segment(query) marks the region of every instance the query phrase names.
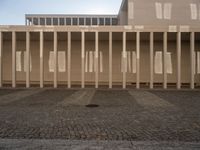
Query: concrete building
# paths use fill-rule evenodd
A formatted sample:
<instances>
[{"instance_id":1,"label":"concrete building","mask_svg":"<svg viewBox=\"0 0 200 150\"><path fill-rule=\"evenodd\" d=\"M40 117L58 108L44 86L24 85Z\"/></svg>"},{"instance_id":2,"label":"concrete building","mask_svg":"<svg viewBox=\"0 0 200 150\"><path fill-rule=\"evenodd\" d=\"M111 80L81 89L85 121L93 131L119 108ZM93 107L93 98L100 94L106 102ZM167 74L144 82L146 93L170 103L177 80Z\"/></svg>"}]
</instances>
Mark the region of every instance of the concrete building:
<instances>
[{"instance_id":1,"label":"concrete building","mask_svg":"<svg viewBox=\"0 0 200 150\"><path fill-rule=\"evenodd\" d=\"M62 86L70 88L74 86L79 86L83 88L90 86L97 88L102 86L110 88L117 86L124 88L136 88L147 87L152 89L157 87L161 87L165 89L173 87L179 89L187 87L193 89L199 87L200 79L200 0L123 0L118 15L37 15L29 14L25 16L25 26L12 26L6 25L0 26L0 87L10 85L14 88L18 86L25 86L28 88L32 86L39 86L42 88L46 86L52 86L55 88Z\"/></svg>"}]
</instances>

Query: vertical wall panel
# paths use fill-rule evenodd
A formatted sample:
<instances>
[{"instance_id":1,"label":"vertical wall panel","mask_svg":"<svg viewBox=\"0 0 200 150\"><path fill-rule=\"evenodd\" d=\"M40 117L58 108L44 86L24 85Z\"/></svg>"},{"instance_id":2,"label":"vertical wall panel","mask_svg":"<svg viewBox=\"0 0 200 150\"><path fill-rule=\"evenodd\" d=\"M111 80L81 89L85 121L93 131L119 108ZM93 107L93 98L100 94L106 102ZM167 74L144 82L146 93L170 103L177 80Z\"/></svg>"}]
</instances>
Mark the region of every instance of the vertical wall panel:
<instances>
[{"instance_id":1,"label":"vertical wall panel","mask_svg":"<svg viewBox=\"0 0 200 150\"><path fill-rule=\"evenodd\" d=\"M16 34L14 30L12 33L12 87L15 88L16 86Z\"/></svg>"},{"instance_id":2,"label":"vertical wall panel","mask_svg":"<svg viewBox=\"0 0 200 150\"><path fill-rule=\"evenodd\" d=\"M44 43L44 34L41 30L40 35L40 87L43 88L44 86L44 62L43 58L45 57L43 57L44 51L43 53Z\"/></svg>"},{"instance_id":3,"label":"vertical wall panel","mask_svg":"<svg viewBox=\"0 0 200 150\"><path fill-rule=\"evenodd\" d=\"M113 42L112 37L112 32L109 32L109 88L112 88L112 64L113 66L112 61L112 49L113 45L112 47Z\"/></svg>"},{"instance_id":4,"label":"vertical wall panel","mask_svg":"<svg viewBox=\"0 0 200 150\"><path fill-rule=\"evenodd\" d=\"M2 76L3 72L2 69L3 71L2 66L3 66L2 63L2 58L3 44L3 34L0 30L0 87L2 87Z\"/></svg>"}]
</instances>

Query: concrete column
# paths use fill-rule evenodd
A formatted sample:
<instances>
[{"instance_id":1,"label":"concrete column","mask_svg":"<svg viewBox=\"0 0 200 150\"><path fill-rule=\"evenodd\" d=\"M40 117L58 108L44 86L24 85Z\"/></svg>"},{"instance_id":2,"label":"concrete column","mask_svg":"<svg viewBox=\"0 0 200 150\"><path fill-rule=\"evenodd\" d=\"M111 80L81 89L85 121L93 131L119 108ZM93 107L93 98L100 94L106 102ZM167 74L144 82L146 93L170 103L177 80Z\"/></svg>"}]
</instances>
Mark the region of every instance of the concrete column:
<instances>
[{"instance_id":1,"label":"concrete column","mask_svg":"<svg viewBox=\"0 0 200 150\"><path fill-rule=\"evenodd\" d=\"M79 19L81 18L77 18L77 23L78 27L80 24L80 20Z\"/></svg>"},{"instance_id":2,"label":"concrete column","mask_svg":"<svg viewBox=\"0 0 200 150\"><path fill-rule=\"evenodd\" d=\"M190 77L191 75L190 79L191 77L190 82L190 88L193 89L194 89L194 81L195 67L195 36L194 32L191 32L190 35L190 58L191 64L190 62L191 66L191 74Z\"/></svg>"},{"instance_id":3,"label":"concrete column","mask_svg":"<svg viewBox=\"0 0 200 150\"><path fill-rule=\"evenodd\" d=\"M55 30L54 35L54 88L57 88L57 33Z\"/></svg>"},{"instance_id":4,"label":"concrete column","mask_svg":"<svg viewBox=\"0 0 200 150\"><path fill-rule=\"evenodd\" d=\"M109 88L112 88L112 32L109 32Z\"/></svg>"},{"instance_id":5,"label":"concrete column","mask_svg":"<svg viewBox=\"0 0 200 150\"><path fill-rule=\"evenodd\" d=\"M58 26L60 26L60 18L58 18Z\"/></svg>"},{"instance_id":6,"label":"concrete column","mask_svg":"<svg viewBox=\"0 0 200 150\"><path fill-rule=\"evenodd\" d=\"M64 18L64 26L66 26L67 25L66 18Z\"/></svg>"},{"instance_id":7,"label":"concrete column","mask_svg":"<svg viewBox=\"0 0 200 150\"><path fill-rule=\"evenodd\" d=\"M98 37L99 33L97 32L95 32L95 88L98 88L99 74L99 60L98 62L99 56L99 35Z\"/></svg>"},{"instance_id":8,"label":"concrete column","mask_svg":"<svg viewBox=\"0 0 200 150\"><path fill-rule=\"evenodd\" d=\"M40 18L38 18L38 25L41 25Z\"/></svg>"},{"instance_id":9,"label":"concrete column","mask_svg":"<svg viewBox=\"0 0 200 150\"><path fill-rule=\"evenodd\" d=\"M154 58L153 60L154 56L154 32L150 32L150 89L153 89L154 87L153 83L154 81Z\"/></svg>"},{"instance_id":10,"label":"concrete column","mask_svg":"<svg viewBox=\"0 0 200 150\"><path fill-rule=\"evenodd\" d=\"M15 88L16 86L16 33L14 30L12 33L12 87Z\"/></svg>"},{"instance_id":11,"label":"concrete column","mask_svg":"<svg viewBox=\"0 0 200 150\"><path fill-rule=\"evenodd\" d=\"M140 87L140 32L136 32L136 53L137 57L136 66L136 88L139 89Z\"/></svg>"},{"instance_id":12,"label":"concrete column","mask_svg":"<svg viewBox=\"0 0 200 150\"><path fill-rule=\"evenodd\" d=\"M81 73L81 87L84 88L85 88L85 33L83 30L81 33L81 60L82 58L81 65L82 65L81 70L82 70Z\"/></svg>"},{"instance_id":13,"label":"concrete column","mask_svg":"<svg viewBox=\"0 0 200 150\"><path fill-rule=\"evenodd\" d=\"M44 24L46 27L47 23L47 18L44 18Z\"/></svg>"},{"instance_id":14,"label":"concrete column","mask_svg":"<svg viewBox=\"0 0 200 150\"><path fill-rule=\"evenodd\" d=\"M29 21L28 18L25 18L25 24L26 26L29 25Z\"/></svg>"},{"instance_id":15,"label":"concrete column","mask_svg":"<svg viewBox=\"0 0 200 150\"><path fill-rule=\"evenodd\" d=\"M126 87L126 72L127 62L126 47L126 32L123 32L123 78L122 85L124 90Z\"/></svg>"},{"instance_id":16,"label":"concrete column","mask_svg":"<svg viewBox=\"0 0 200 150\"><path fill-rule=\"evenodd\" d=\"M26 32L26 88L30 88L30 32Z\"/></svg>"},{"instance_id":17,"label":"concrete column","mask_svg":"<svg viewBox=\"0 0 200 150\"><path fill-rule=\"evenodd\" d=\"M181 89L181 32L178 32L177 35L177 89Z\"/></svg>"},{"instance_id":18,"label":"concrete column","mask_svg":"<svg viewBox=\"0 0 200 150\"><path fill-rule=\"evenodd\" d=\"M84 18L84 25L86 25L86 18Z\"/></svg>"},{"instance_id":19,"label":"concrete column","mask_svg":"<svg viewBox=\"0 0 200 150\"><path fill-rule=\"evenodd\" d=\"M44 86L44 63L43 59L44 55L43 49L44 45L43 47L44 43L43 45L44 40L43 31L41 31L40 34L40 88L43 88Z\"/></svg>"},{"instance_id":20,"label":"concrete column","mask_svg":"<svg viewBox=\"0 0 200 150\"><path fill-rule=\"evenodd\" d=\"M33 18L31 18L31 25L33 25Z\"/></svg>"},{"instance_id":21,"label":"concrete column","mask_svg":"<svg viewBox=\"0 0 200 150\"><path fill-rule=\"evenodd\" d=\"M0 87L2 87L2 72L3 74L2 67L2 58L3 44L3 34L0 30Z\"/></svg>"},{"instance_id":22,"label":"concrete column","mask_svg":"<svg viewBox=\"0 0 200 150\"><path fill-rule=\"evenodd\" d=\"M68 56L67 54L68 60L68 88L71 88L71 32L68 32Z\"/></svg>"},{"instance_id":23,"label":"concrete column","mask_svg":"<svg viewBox=\"0 0 200 150\"><path fill-rule=\"evenodd\" d=\"M166 89L167 89L167 67L166 63L167 65L166 61L167 49L167 32L164 32L163 35L163 80L164 80L163 84L163 88Z\"/></svg>"},{"instance_id":24,"label":"concrete column","mask_svg":"<svg viewBox=\"0 0 200 150\"><path fill-rule=\"evenodd\" d=\"M51 18L51 26L53 26L53 18Z\"/></svg>"}]
</instances>

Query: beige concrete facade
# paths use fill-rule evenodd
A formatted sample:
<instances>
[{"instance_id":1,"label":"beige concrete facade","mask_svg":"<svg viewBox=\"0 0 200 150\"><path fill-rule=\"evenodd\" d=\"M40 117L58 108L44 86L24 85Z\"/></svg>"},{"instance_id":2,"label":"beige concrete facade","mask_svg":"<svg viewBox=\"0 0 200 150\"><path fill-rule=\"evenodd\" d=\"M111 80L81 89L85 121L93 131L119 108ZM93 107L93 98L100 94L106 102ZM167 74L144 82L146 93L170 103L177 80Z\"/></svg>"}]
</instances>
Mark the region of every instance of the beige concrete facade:
<instances>
[{"instance_id":1,"label":"beige concrete facade","mask_svg":"<svg viewBox=\"0 0 200 150\"><path fill-rule=\"evenodd\" d=\"M198 23L192 24L182 24L182 21L172 25L168 24L148 23L138 20L138 24L134 22L135 15L139 12L134 12L131 8L139 7L141 3L137 1L125 0L122 4L118 17L118 25L112 25L112 19L116 16L111 16L110 24L106 26L105 22L101 25L100 20L109 16L95 16L90 18L96 18L95 24L87 25L86 20L90 16L77 16L79 20L79 24L66 26L66 21L64 25L59 24L55 25L40 24L42 23L32 24L35 16L29 15L26 16L26 26L0 26L0 87L5 86L10 84L13 88L23 85L28 88L34 86L39 86L42 88L46 86L51 86L55 88L63 86L71 89L74 85L84 88L89 85L98 88L102 86L106 86L111 89L117 85L123 88L140 88L147 87L152 89L158 87L166 89L173 87L179 89L186 87L193 89L197 88L200 84L200 30ZM44 18L50 18L50 16L38 15L38 21ZM61 23L61 18L68 17L68 16L58 16ZM156 7L161 5L155 1ZM85 24L80 23L85 19ZM97 20L99 24L95 25Z\"/></svg>"}]
</instances>

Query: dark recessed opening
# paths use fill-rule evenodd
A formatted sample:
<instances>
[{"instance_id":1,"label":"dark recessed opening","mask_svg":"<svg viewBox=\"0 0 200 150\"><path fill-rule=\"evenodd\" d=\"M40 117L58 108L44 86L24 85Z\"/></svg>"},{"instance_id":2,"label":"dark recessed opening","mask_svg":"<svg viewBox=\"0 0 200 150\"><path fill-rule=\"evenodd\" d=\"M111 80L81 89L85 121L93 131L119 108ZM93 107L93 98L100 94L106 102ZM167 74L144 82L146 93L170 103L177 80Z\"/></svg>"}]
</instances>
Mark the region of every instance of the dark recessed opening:
<instances>
[{"instance_id":1,"label":"dark recessed opening","mask_svg":"<svg viewBox=\"0 0 200 150\"><path fill-rule=\"evenodd\" d=\"M95 104L89 104L87 105L86 106L86 107L91 108L99 107L99 105Z\"/></svg>"}]
</instances>

